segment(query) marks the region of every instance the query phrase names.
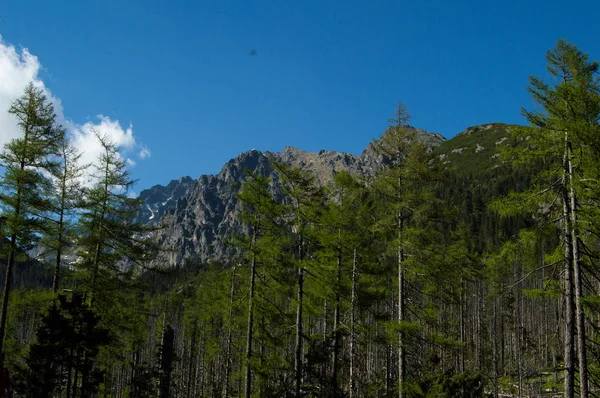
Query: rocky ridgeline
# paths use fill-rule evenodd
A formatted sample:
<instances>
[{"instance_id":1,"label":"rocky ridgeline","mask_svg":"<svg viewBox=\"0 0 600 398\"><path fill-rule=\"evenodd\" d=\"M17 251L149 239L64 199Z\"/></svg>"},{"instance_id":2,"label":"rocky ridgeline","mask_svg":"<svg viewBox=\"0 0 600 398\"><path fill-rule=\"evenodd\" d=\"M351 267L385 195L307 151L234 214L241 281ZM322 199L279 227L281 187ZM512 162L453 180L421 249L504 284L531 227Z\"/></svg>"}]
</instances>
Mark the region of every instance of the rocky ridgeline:
<instances>
[{"instance_id":1,"label":"rocky ridgeline","mask_svg":"<svg viewBox=\"0 0 600 398\"><path fill-rule=\"evenodd\" d=\"M309 152L288 146L282 152L276 153L253 150L243 153L226 163L217 175L203 175L196 180L186 177L171 181L167 186L158 185L141 192L140 197L144 205L138 216L138 221L163 227L156 232L156 238L164 251L157 261L166 265L175 265L192 258L207 261L213 259L226 261L235 254L235 249L226 243L232 232L244 233L244 226L237 220L242 208L235 194L240 189L245 177L245 170L272 177L271 188L276 197L283 197L283 192L271 165L270 159L298 167L313 174L319 184L325 185L331 181L336 173L344 171L361 176L372 176L380 169L386 166L386 159L377 154L371 143L360 156L339 152L322 150L317 153ZM419 137L427 142L431 149L436 148L445 139L441 136L415 128Z\"/></svg>"}]
</instances>

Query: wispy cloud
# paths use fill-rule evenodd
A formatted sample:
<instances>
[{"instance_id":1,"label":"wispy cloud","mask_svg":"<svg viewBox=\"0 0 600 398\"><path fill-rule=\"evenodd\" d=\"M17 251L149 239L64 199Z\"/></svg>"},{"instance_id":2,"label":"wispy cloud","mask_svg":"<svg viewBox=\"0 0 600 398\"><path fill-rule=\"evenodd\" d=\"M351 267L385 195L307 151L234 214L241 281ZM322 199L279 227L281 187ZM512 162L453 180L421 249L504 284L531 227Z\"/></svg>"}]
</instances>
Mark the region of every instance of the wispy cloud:
<instances>
[{"instance_id":1,"label":"wispy cloud","mask_svg":"<svg viewBox=\"0 0 600 398\"><path fill-rule=\"evenodd\" d=\"M150 151L146 146L142 145L141 148L140 153L139 151L138 157L141 159L149 158L151 156L151 152Z\"/></svg>"},{"instance_id":2,"label":"wispy cloud","mask_svg":"<svg viewBox=\"0 0 600 398\"><path fill-rule=\"evenodd\" d=\"M126 156L126 163L131 167L137 163L132 157L136 156L140 159L150 158L150 150L144 145L137 142L131 124L125 129L119 121L99 114L95 120L80 124L65 117L60 99L55 98L39 76L42 66L37 57L29 52L27 48L18 48L4 41L0 35L0 148L12 139L19 137L21 133L18 127L15 117L7 112L12 102L23 94L24 89L29 82L33 82L34 86L41 88L44 93L54 106L58 122L64 126L71 141L78 150L83 153L81 160L84 164L95 163L102 151L102 147L95 134L105 137L118 146L122 157Z\"/></svg>"}]
</instances>

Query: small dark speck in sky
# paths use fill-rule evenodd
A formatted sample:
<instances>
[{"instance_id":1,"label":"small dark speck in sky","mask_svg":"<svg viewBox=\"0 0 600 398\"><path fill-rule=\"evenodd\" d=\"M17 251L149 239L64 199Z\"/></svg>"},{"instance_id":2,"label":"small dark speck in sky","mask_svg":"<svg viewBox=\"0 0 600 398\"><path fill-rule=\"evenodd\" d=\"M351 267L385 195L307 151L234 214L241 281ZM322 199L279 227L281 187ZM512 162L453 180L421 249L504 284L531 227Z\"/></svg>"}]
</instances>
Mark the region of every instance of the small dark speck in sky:
<instances>
[{"instance_id":1,"label":"small dark speck in sky","mask_svg":"<svg viewBox=\"0 0 600 398\"><path fill-rule=\"evenodd\" d=\"M254 49L252 49L249 53L250 56L255 56L257 55L257 51Z\"/></svg>"}]
</instances>

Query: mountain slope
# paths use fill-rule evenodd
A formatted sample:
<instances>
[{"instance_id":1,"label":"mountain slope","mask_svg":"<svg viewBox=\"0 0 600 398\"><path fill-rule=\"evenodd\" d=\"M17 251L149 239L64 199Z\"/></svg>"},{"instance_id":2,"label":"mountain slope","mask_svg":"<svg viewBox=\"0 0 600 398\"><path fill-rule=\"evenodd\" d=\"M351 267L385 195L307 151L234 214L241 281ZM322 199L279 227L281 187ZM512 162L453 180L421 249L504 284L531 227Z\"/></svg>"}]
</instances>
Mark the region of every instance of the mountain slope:
<instances>
[{"instance_id":1,"label":"mountain slope","mask_svg":"<svg viewBox=\"0 0 600 398\"><path fill-rule=\"evenodd\" d=\"M434 156L441 160L443 164L452 169L459 174L466 175L495 167L498 163L498 159L501 145L506 145L509 141L509 137L510 129L517 126L500 123L491 123L478 126L473 126L468 128L451 139L443 142L433 151Z\"/></svg>"}]
</instances>

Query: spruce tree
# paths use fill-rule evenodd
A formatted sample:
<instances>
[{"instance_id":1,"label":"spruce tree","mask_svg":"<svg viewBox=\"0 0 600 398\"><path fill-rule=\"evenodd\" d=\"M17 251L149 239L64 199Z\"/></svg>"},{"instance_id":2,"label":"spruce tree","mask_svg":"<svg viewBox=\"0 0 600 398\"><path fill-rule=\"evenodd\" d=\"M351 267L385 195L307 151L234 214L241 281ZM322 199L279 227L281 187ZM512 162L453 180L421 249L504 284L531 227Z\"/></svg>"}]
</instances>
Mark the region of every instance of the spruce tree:
<instances>
[{"instance_id":1,"label":"spruce tree","mask_svg":"<svg viewBox=\"0 0 600 398\"><path fill-rule=\"evenodd\" d=\"M102 378L102 372L97 368L95 361L101 347L110 342L109 332L99 325L100 320L85 303L83 296L77 293L73 293L70 299L63 295L59 295L57 300L51 304L48 313L42 317L42 321L36 333L36 342L32 344L26 359L27 369L25 373L25 388L26 395L33 398L53 397L59 389L67 392L67 396L74 397L91 397L95 395ZM80 379L75 375L82 375Z\"/></svg>"}]
</instances>

